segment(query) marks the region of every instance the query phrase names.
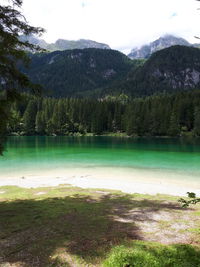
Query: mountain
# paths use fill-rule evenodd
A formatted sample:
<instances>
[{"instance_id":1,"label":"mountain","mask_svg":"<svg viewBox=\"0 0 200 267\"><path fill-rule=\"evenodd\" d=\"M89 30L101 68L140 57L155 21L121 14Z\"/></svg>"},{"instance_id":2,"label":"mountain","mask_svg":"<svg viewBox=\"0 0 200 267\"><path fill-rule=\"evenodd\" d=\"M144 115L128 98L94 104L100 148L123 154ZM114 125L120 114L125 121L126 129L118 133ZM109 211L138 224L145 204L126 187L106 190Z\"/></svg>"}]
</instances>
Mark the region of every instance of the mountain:
<instances>
[{"instance_id":1,"label":"mountain","mask_svg":"<svg viewBox=\"0 0 200 267\"><path fill-rule=\"evenodd\" d=\"M133 48L131 52L128 56L132 59L139 59L143 58L147 59L148 58L154 53L157 51L173 46L177 45L188 46L200 46L197 44L193 45L189 43L189 42L182 38L176 37L172 35L166 35L162 37L161 37L158 39L150 43L151 44L144 45L140 48Z\"/></svg>"},{"instance_id":2,"label":"mountain","mask_svg":"<svg viewBox=\"0 0 200 267\"><path fill-rule=\"evenodd\" d=\"M155 52L145 63L134 71L129 73L127 77L126 81L124 81L115 88L116 91L122 91L130 94L134 96L138 96L151 95L158 92L171 92L184 90L191 89L200 88L200 51L198 48L183 46L173 46L168 48Z\"/></svg>"},{"instance_id":3,"label":"mountain","mask_svg":"<svg viewBox=\"0 0 200 267\"><path fill-rule=\"evenodd\" d=\"M76 41L71 41L62 39L58 39L55 43L51 44L48 45L46 49L51 51L62 50L80 49L91 48L107 49L111 49L110 48L107 44L100 43L90 40L81 39Z\"/></svg>"},{"instance_id":4,"label":"mountain","mask_svg":"<svg viewBox=\"0 0 200 267\"><path fill-rule=\"evenodd\" d=\"M48 45L48 44L45 40L41 39L38 38L33 35L21 35L19 38L20 41L24 42L28 42L32 44L40 46L42 48L46 49Z\"/></svg>"},{"instance_id":5,"label":"mountain","mask_svg":"<svg viewBox=\"0 0 200 267\"><path fill-rule=\"evenodd\" d=\"M197 48L177 45L156 52L147 60L132 60L123 54L117 51L105 49L96 49L94 48L57 51L50 53L45 53L31 54L31 63L29 69L22 69L30 78L34 82L43 85L45 94L49 96L62 97L86 97L101 98L107 95L116 95L123 93L136 97L144 96L162 92L173 92L200 88L200 50Z\"/></svg>"},{"instance_id":6,"label":"mountain","mask_svg":"<svg viewBox=\"0 0 200 267\"><path fill-rule=\"evenodd\" d=\"M38 38L33 35L25 36L26 35L21 35L20 38L20 40L24 42L27 41L31 43L32 44L37 45L51 52L53 51L62 50L81 49L90 48L109 49L111 48L106 44L100 43L90 40L81 39L76 41L71 40L59 39L54 43L50 43L50 44L43 40Z\"/></svg>"},{"instance_id":7,"label":"mountain","mask_svg":"<svg viewBox=\"0 0 200 267\"><path fill-rule=\"evenodd\" d=\"M57 51L50 53L44 53L30 54L31 62L28 69L21 68L30 78L33 82L41 84L44 88L46 95L59 97L89 95L93 93L93 91L106 86L111 86L112 83L117 81L123 80L134 65L134 62L120 52L108 49L103 49L89 48L87 49L77 49L73 50Z\"/></svg>"}]
</instances>

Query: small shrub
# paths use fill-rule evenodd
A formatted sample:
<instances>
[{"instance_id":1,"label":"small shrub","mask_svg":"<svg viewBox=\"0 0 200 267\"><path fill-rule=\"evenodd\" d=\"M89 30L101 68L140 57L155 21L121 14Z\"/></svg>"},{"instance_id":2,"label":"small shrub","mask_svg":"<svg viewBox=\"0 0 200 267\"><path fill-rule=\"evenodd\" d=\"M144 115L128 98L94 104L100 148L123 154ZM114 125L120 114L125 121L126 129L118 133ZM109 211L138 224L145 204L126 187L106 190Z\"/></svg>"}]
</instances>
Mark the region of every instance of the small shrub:
<instances>
[{"instance_id":1,"label":"small shrub","mask_svg":"<svg viewBox=\"0 0 200 267\"><path fill-rule=\"evenodd\" d=\"M194 204L194 205L200 202L200 198L196 197L196 194L192 192L187 192L187 193L189 200L182 199L184 198L179 199L179 201L182 205L183 208L187 208L188 207L192 204Z\"/></svg>"},{"instance_id":2,"label":"small shrub","mask_svg":"<svg viewBox=\"0 0 200 267\"><path fill-rule=\"evenodd\" d=\"M128 249L122 246L119 246L114 249L111 254L105 262L103 267L133 267L131 266L138 267L158 267L160 266L155 256L151 255L149 252L140 250L138 249Z\"/></svg>"}]
</instances>

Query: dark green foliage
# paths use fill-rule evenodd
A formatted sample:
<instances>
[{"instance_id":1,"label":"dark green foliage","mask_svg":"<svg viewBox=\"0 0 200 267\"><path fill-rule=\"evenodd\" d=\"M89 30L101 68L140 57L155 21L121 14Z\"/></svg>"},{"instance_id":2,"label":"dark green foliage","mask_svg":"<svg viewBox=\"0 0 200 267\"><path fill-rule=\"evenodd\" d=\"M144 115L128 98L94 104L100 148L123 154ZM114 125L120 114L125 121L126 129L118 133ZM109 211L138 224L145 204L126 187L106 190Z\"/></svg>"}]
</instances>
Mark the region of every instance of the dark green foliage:
<instances>
[{"instance_id":1,"label":"dark green foliage","mask_svg":"<svg viewBox=\"0 0 200 267\"><path fill-rule=\"evenodd\" d=\"M21 115L19 111L17 111L16 107L12 109L11 108L11 113L10 122L8 126L8 132L19 132L20 130L21 119Z\"/></svg>"},{"instance_id":2,"label":"dark green foliage","mask_svg":"<svg viewBox=\"0 0 200 267\"><path fill-rule=\"evenodd\" d=\"M23 117L24 125L24 129L27 134L34 134L35 130L35 125L37 110L37 104L35 100L30 100L28 104Z\"/></svg>"},{"instance_id":3,"label":"dark green foliage","mask_svg":"<svg viewBox=\"0 0 200 267\"><path fill-rule=\"evenodd\" d=\"M170 118L169 129L169 135L172 136L178 136L180 133L180 129L178 117L176 113L174 112L173 111Z\"/></svg>"},{"instance_id":4,"label":"dark green foliage","mask_svg":"<svg viewBox=\"0 0 200 267\"><path fill-rule=\"evenodd\" d=\"M38 110L37 113L35 123L35 129L38 134L45 134L46 128L45 114L44 111Z\"/></svg>"},{"instance_id":5,"label":"dark green foliage","mask_svg":"<svg viewBox=\"0 0 200 267\"><path fill-rule=\"evenodd\" d=\"M196 194L192 192L187 192L187 193L189 200L183 199L184 198L179 199L179 201L182 205L183 208L189 207L191 204L195 204L194 205L200 202L200 198L196 197Z\"/></svg>"},{"instance_id":6,"label":"dark green foliage","mask_svg":"<svg viewBox=\"0 0 200 267\"><path fill-rule=\"evenodd\" d=\"M28 88L36 90L36 86L31 83L26 75L20 71L17 66L17 62L27 63L28 59L27 55L24 50L27 48L31 50L39 49L39 48L27 42L21 42L18 38L20 34L27 35L31 33L39 33L43 32L43 29L33 27L27 24L27 23L20 11L22 4L22 0L12 0L9 2L8 0L8 5L0 5L0 154L2 151L2 145L5 138L7 124L10 118L10 111L11 104L18 97L18 93L20 89L24 88Z\"/></svg>"},{"instance_id":7,"label":"dark green foliage","mask_svg":"<svg viewBox=\"0 0 200 267\"><path fill-rule=\"evenodd\" d=\"M13 105L12 110L13 118L10 122L7 129L8 133L16 132L20 134L29 134L50 135L54 134L59 135L71 135L92 133L97 135L111 132L116 133L125 133L130 136L179 136L184 135L190 132L193 135L198 135L199 119L199 113L200 91L196 90L173 94L162 94L149 97L132 99L123 94L118 97L114 97L108 96L104 99L98 100L93 99L67 98L60 99L48 98L40 98L29 95L23 95L20 102Z\"/></svg>"},{"instance_id":8,"label":"dark green foliage","mask_svg":"<svg viewBox=\"0 0 200 267\"><path fill-rule=\"evenodd\" d=\"M195 135L200 136L200 107L196 107L195 109L194 118L194 131Z\"/></svg>"}]
</instances>

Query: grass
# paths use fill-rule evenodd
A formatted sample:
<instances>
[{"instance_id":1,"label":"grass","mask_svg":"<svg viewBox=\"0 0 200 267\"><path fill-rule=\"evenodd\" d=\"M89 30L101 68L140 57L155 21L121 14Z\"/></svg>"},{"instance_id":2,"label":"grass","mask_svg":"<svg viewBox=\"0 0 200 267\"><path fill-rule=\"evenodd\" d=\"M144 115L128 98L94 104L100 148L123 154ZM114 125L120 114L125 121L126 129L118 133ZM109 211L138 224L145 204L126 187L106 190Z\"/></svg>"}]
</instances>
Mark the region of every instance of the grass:
<instances>
[{"instance_id":1,"label":"grass","mask_svg":"<svg viewBox=\"0 0 200 267\"><path fill-rule=\"evenodd\" d=\"M97 189L89 189L73 188L67 185L63 185L58 187L27 189L11 186L0 187L0 266L24 267L39 266L43 267L52 266L111 266L115 267L142 266L151 267L155 266L178 267L200 266L200 240L199 233L200 225L199 220L200 212L200 204L184 211L180 206L176 197L165 196L161 195L153 196L136 194L131 195L116 191L109 191ZM179 228L173 229L173 221L179 226L187 226L181 233ZM185 244L162 245L159 243L179 243ZM167 237L169 231L172 235ZM147 241L158 241L153 243ZM177 242L177 233L179 238Z\"/></svg>"},{"instance_id":2,"label":"grass","mask_svg":"<svg viewBox=\"0 0 200 267\"><path fill-rule=\"evenodd\" d=\"M129 247L125 246L119 246L114 248L102 266L107 267L126 267L130 266L139 267L200 267L200 250L188 245L176 245L166 246L158 244L145 242L137 242L133 242Z\"/></svg>"}]
</instances>

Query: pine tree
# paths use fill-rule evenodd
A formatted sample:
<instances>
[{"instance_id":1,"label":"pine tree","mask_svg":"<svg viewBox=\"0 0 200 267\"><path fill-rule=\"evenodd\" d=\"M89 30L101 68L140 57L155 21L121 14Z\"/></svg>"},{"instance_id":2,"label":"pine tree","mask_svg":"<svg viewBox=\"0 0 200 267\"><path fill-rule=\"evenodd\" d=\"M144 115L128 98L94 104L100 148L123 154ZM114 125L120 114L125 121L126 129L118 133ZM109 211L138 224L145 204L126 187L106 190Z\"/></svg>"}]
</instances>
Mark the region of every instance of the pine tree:
<instances>
[{"instance_id":1,"label":"pine tree","mask_svg":"<svg viewBox=\"0 0 200 267\"><path fill-rule=\"evenodd\" d=\"M132 103L127 109L125 119L126 131L127 135L131 136L133 135L137 135L138 133L138 119L136 113L135 107L135 103Z\"/></svg>"},{"instance_id":2,"label":"pine tree","mask_svg":"<svg viewBox=\"0 0 200 267\"><path fill-rule=\"evenodd\" d=\"M11 119L9 121L7 130L12 133L16 133L20 132L21 128L21 116L19 111L15 109L12 109L11 112L12 116L11 114Z\"/></svg>"},{"instance_id":3,"label":"pine tree","mask_svg":"<svg viewBox=\"0 0 200 267\"><path fill-rule=\"evenodd\" d=\"M35 100L30 100L28 104L25 112L23 118L24 126L24 130L26 134L30 135L35 133L35 123L37 111L37 104Z\"/></svg>"},{"instance_id":4,"label":"pine tree","mask_svg":"<svg viewBox=\"0 0 200 267\"><path fill-rule=\"evenodd\" d=\"M53 128L53 133L58 134L60 134L61 124L59 113L58 102L57 103L56 102L53 110L53 113L51 121Z\"/></svg>"},{"instance_id":5,"label":"pine tree","mask_svg":"<svg viewBox=\"0 0 200 267\"><path fill-rule=\"evenodd\" d=\"M46 124L44 111L39 110L37 113L36 117L35 128L37 133L40 134L45 134L46 128Z\"/></svg>"},{"instance_id":6,"label":"pine tree","mask_svg":"<svg viewBox=\"0 0 200 267\"><path fill-rule=\"evenodd\" d=\"M200 107L196 107L195 109L194 118L194 131L195 135L200 136Z\"/></svg>"},{"instance_id":7,"label":"pine tree","mask_svg":"<svg viewBox=\"0 0 200 267\"><path fill-rule=\"evenodd\" d=\"M115 104L114 115L114 122L113 120L114 124L114 130L116 131L120 131L121 129L121 115L122 111L121 106L120 104L116 102Z\"/></svg>"},{"instance_id":8,"label":"pine tree","mask_svg":"<svg viewBox=\"0 0 200 267\"><path fill-rule=\"evenodd\" d=\"M101 111L98 107L95 111L93 116L91 129L92 133L96 134L98 135L103 133L103 119Z\"/></svg>"},{"instance_id":9,"label":"pine tree","mask_svg":"<svg viewBox=\"0 0 200 267\"><path fill-rule=\"evenodd\" d=\"M171 114L170 120L169 131L169 135L172 136L178 136L180 133L180 127L177 114L173 111Z\"/></svg>"}]
</instances>

